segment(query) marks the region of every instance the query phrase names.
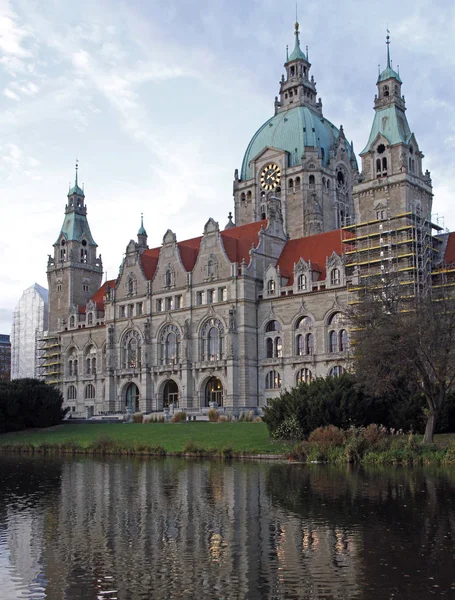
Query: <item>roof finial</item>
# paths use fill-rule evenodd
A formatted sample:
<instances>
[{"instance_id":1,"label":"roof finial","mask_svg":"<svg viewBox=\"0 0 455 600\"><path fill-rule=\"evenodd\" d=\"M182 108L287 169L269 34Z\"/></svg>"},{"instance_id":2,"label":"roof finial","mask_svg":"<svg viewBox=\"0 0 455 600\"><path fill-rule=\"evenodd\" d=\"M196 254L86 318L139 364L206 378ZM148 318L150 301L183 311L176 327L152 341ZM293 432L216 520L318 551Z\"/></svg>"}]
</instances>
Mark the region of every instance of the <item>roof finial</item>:
<instances>
[{"instance_id":1,"label":"roof finial","mask_svg":"<svg viewBox=\"0 0 455 600\"><path fill-rule=\"evenodd\" d=\"M289 45L286 45L286 63L289 59L288 46Z\"/></svg>"},{"instance_id":2,"label":"roof finial","mask_svg":"<svg viewBox=\"0 0 455 600\"><path fill-rule=\"evenodd\" d=\"M141 227L143 227L143 214L141 211Z\"/></svg>"},{"instance_id":3,"label":"roof finial","mask_svg":"<svg viewBox=\"0 0 455 600\"><path fill-rule=\"evenodd\" d=\"M75 184L77 187L78 183L78 158L76 158L75 173Z\"/></svg>"},{"instance_id":4,"label":"roof finial","mask_svg":"<svg viewBox=\"0 0 455 600\"><path fill-rule=\"evenodd\" d=\"M387 26L386 46L387 44L387 67L390 68L391 68L390 54L390 32Z\"/></svg>"}]
</instances>

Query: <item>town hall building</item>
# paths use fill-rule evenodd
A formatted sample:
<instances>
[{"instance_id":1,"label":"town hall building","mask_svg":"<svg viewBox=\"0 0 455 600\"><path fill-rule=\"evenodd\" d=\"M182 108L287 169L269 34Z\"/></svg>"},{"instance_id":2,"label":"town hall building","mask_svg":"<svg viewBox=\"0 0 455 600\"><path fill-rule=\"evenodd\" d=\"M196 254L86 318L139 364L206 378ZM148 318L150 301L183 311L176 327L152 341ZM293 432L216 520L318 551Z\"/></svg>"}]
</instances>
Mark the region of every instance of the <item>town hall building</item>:
<instances>
[{"instance_id":1,"label":"town hall building","mask_svg":"<svg viewBox=\"0 0 455 600\"><path fill-rule=\"evenodd\" d=\"M345 311L356 291L394 271L410 294L424 293L429 287L450 277L455 259L455 238L431 222L432 184L429 172L423 170L423 155L406 118L401 78L391 65L387 38L387 66L378 76L372 127L358 166L354 150L342 127L338 128L325 118L307 54L301 49L299 26L296 22L294 50L287 55L273 116L253 135L234 177L234 208L224 228L209 217L200 237L181 241L168 229L159 248L150 248L142 219L136 239L129 242L117 279L102 283L102 260L88 224L84 190L79 186L77 170L74 186L68 192L63 224L48 260L49 330L41 342L42 377L59 386L73 415L84 416L131 411L160 412L168 406L196 414L216 405L231 413L258 409L282 391L317 377L338 376L349 366L350 336Z\"/></svg>"}]
</instances>

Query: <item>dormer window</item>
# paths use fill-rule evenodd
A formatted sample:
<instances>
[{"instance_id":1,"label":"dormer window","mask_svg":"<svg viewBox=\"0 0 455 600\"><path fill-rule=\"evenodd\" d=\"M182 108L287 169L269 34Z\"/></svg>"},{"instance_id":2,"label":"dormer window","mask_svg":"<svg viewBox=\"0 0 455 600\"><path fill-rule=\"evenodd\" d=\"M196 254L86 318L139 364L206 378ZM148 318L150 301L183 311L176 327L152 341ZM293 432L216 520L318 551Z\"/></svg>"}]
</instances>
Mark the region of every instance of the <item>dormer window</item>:
<instances>
[{"instance_id":1,"label":"dormer window","mask_svg":"<svg viewBox=\"0 0 455 600\"><path fill-rule=\"evenodd\" d=\"M331 277L330 275L331 281L331 285L340 285L341 283L341 276L340 269L336 268L334 268L331 272Z\"/></svg>"},{"instance_id":2,"label":"dormer window","mask_svg":"<svg viewBox=\"0 0 455 600\"><path fill-rule=\"evenodd\" d=\"M307 278L305 274L300 274L298 277L298 291L305 291L307 288Z\"/></svg>"},{"instance_id":3,"label":"dormer window","mask_svg":"<svg viewBox=\"0 0 455 600\"><path fill-rule=\"evenodd\" d=\"M275 281L273 280L269 280L267 283L267 293L268 295L272 295L275 294L275 288L276 290Z\"/></svg>"}]
</instances>

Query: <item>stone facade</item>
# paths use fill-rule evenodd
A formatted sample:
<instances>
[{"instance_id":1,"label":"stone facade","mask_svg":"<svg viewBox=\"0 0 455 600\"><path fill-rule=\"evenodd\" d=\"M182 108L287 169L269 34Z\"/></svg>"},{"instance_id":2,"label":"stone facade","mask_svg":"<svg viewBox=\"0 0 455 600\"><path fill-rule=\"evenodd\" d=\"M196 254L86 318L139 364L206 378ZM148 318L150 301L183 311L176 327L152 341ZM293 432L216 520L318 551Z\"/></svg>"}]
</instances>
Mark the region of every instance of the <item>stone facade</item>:
<instances>
[{"instance_id":1,"label":"stone facade","mask_svg":"<svg viewBox=\"0 0 455 600\"><path fill-rule=\"evenodd\" d=\"M69 191L64 224L48 263L51 347L59 351L59 382L66 401L75 415L86 416L129 409L151 413L171 405L196 414L215 404L235 413L260 407L282 390L313 378L341 374L349 360L349 334L344 314L351 293L374 269L398 270L400 239L385 238L382 228L391 229L393 219L408 210L414 220L406 243L410 243L422 213L427 221L431 212L431 178L422 172L420 150L406 120L399 76L389 66L379 77L374 120L359 174L352 144L348 143L342 128L338 129L324 119L307 55L300 48L298 25L294 50L287 59L274 116L251 139L240 172L235 171L234 190L235 226L230 217L224 230L212 219L207 220L202 237L181 241L168 229L159 248L148 249L146 232L141 222L136 241L130 241L117 279L101 284L102 264L87 223L84 191L77 184ZM441 265L455 253L455 243L441 238L437 255ZM421 257L421 245L414 244L414 256ZM410 266L417 272L417 257ZM362 263L365 250L370 258ZM394 229L401 232L401 221Z\"/></svg>"}]
</instances>

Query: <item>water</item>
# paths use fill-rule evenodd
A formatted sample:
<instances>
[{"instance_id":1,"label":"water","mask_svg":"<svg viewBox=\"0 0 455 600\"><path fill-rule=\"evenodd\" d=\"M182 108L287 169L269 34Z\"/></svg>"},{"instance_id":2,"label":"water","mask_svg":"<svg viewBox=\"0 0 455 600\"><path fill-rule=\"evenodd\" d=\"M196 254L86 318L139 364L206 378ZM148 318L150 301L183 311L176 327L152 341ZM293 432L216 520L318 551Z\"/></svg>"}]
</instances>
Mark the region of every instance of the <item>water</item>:
<instances>
[{"instance_id":1,"label":"water","mask_svg":"<svg viewBox=\"0 0 455 600\"><path fill-rule=\"evenodd\" d=\"M455 598L455 473L433 470L399 469L369 470L252 462L232 463L162 459L66 459L0 456L0 600L56 600L217 599L396 599Z\"/></svg>"}]
</instances>

